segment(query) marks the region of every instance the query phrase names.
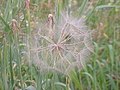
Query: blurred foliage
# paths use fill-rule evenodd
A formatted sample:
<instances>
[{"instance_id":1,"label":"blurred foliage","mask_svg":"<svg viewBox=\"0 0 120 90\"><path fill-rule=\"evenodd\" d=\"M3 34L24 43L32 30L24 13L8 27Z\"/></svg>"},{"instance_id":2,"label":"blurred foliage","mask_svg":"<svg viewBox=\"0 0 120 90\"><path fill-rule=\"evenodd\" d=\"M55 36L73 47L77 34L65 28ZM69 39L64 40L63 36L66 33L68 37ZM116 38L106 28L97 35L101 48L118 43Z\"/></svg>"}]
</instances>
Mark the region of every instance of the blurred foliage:
<instances>
[{"instance_id":1,"label":"blurred foliage","mask_svg":"<svg viewBox=\"0 0 120 90\"><path fill-rule=\"evenodd\" d=\"M25 1L28 1L26 0L0 0L0 90L19 90L27 88L30 88L31 86L36 87L36 90L120 90L120 34L120 0L30 0L30 8L26 10ZM68 76L62 75L64 74L48 72L47 74L41 73L39 71L34 65L30 65L25 56L24 57L25 49L25 44L26 40L22 38L26 35L28 35L28 36L24 38L28 39L29 37L29 31L34 31L32 30L38 29L40 23L46 22L48 14L52 13L59 20L59 16L62 11L67 11L67 13L72 14L77 17L80 16L85 16L87 19L87 25L98 32L97 36L95 33L94 38L95 52L87 63L85 67L85 68L80 71L74 71ZM12 20L15 19L16 21L15 27L12 26ZM26 89L29 90L31 89Z\"/></svg>"}]
</instances>

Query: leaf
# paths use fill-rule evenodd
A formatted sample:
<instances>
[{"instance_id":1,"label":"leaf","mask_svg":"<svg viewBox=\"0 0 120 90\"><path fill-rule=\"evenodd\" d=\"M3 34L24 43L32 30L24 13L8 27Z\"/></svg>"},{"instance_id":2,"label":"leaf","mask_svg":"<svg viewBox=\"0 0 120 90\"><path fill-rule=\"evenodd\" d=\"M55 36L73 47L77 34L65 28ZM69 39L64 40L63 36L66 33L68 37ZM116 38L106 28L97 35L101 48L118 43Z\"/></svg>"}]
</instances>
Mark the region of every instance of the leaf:
<instances>
[{"instance_id":1,"label":"leaf","mask_svg":"<svg viewBox=\"0 0 120 90\"><path fill-rule=\"evenodd\" d=\"M108 74L105 75L107 76L109 80L109 84L111 85L111 90L117 90L115 83L115 82L112 77L113 76L111 76Z\"/></svg>"},{"instance_id":2,"label":"leaf","mask_svg":"<svg viewBox=\"0 0 120 90\"><path fill-rule=\"evenodd\" d=\"M89 77L90 77L90 78L93 82L93 78L91 74L87 72L85 72L81 73Z\"/></svg>"},{"instance_id":3,"label":"leaf","mask_svg":"<svg viewBox=\"0 0 120 90\"><path fill-rule=\"evenodd\" d=\"M101 6L97 6L96 9L96 10L100 9L109 8L120 8L120 6L114 5L99 5Z\"/></svg>"},{"instance_id":4,"label":"leaf","mask_svg":"<svg viewBox=\"0 0 120 90\"><path fill-rule=\"evenodd\" d=\"M66 87L66 84L59 82L55 82L55 85L59 85L63 87Z\"/></svg>"},{"instance_id":5,"label":"leaf","mask_svg":"<svg viewBox=\"0 0 120 90\"><path fill-rule=\"evenodd\" d=\"M80 16L82 14L85 9L85 8L87 4L88 0L83 0L83 2L80 8L79 9Z\"/></svg>"},{"instance_id":6,"label":"leaf","mask_svg":"<svg viewBox=\"0 0 120 90\"><path fill-rule=\"evenodd\" d=\"M11 30L10 27L4 19L0 16L0 19L4 24L6 26L4 30L7 32L9 32Z\"/></svg>"}]
</instances>

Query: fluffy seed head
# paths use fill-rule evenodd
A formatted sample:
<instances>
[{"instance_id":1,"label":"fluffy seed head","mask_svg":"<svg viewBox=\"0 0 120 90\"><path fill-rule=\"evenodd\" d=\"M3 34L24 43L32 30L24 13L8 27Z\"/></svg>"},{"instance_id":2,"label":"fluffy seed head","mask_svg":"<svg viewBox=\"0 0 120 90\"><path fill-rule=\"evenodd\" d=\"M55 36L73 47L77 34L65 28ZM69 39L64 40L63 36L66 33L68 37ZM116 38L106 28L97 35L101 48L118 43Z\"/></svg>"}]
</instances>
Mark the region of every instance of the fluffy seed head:
<instances>
[{"instance_id":1,"label":"fluffy seed head","mask_svg":"<svg viewBox=\"0 0 120 90\"><path fill-rule=\"evenodd\" d=\"M35 66L39 68L40 71L57 71L62 73L67 74L73 69L78 68L76 69L81 70L83 67L86 61L90 56L91 52L93 52L93 44L91 34L91 30L86 26L85 21L86 19L83 17L79 18L72 18L68 16L61 14L60 20L58 24L54 24L53 15L49 13L48 18L47 26L41 25L41 26L37 31L37 33L35 33L30 37L32 38L30 42L31 44L30 48L28 51L30 52L31 58L30 58L33 64L35 64Z\"/></svg>"}]
</instances>

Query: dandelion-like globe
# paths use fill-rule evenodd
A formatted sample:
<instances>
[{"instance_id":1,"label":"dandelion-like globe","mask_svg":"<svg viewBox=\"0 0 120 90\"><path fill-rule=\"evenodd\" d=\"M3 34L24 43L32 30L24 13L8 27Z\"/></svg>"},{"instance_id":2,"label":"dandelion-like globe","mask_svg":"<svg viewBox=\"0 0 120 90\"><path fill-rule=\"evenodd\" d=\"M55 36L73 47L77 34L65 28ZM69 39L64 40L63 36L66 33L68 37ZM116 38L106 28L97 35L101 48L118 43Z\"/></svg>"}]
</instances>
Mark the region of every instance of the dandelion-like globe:
<instances>
[{"instance_id":1,"label":"dandelion-like globe","mask_svg":"<svg viewBox=\"0 0 120 90\"><path fill-rule=\"evenodd\" d=\"M66 74L68 74L71 70L76 69L81 70L83 67L87 59L88 60L89 58L92 51L93 53L93 45L91 33L93 31L89 30L89 29L85 23L86 20L85 17L77 18L73 18L66 15L61 14L59 22L56 23L54 19L52 14L49 14L48 17L47 24L43 25L40 26L38 30L34 31L35 33L31 35L31 37L30 44L31 42L29 53L30 51L30 58L33 64L37 67L38 67L41 72L51 71L55 71L60 72Z\"/></svg>"}]
</instances>

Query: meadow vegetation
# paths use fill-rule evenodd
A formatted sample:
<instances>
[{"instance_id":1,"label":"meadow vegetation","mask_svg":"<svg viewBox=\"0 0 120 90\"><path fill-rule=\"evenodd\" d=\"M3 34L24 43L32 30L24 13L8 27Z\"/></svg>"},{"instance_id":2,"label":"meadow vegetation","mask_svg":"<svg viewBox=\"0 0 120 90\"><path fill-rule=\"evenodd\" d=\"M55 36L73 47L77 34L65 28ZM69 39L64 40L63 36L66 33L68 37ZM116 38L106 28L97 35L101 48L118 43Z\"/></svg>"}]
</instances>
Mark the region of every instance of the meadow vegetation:
<instances>
[{"instance_id":1,"label":"meadow vegetation","mask_svg":"<svg viewBox=\"0 0 120 90\"><path fill-rule=\"evenodd\" d=\"M120 0L0 0L0 90L120 90L120 28Z\"/></svg>"}]
</instances>

